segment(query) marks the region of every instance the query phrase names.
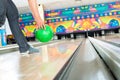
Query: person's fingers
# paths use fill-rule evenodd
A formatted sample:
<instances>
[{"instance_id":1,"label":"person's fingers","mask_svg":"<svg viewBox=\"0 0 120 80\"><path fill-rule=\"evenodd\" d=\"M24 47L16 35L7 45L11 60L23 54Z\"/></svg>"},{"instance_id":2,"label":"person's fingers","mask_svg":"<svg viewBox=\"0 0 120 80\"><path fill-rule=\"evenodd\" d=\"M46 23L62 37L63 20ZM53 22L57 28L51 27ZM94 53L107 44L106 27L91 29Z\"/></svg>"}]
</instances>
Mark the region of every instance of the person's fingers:
<instances>
[{"instance_id":1,"label":"person's fingers","mask_svg":"<svg viewBox=\"0 0 120 80\"><path fill-rule=\"evenodd\" d=\"M37 29L45 29L45 24L43 22L39 22L37 25Z\"/></svg>"},{"instance_id":2,"label":"person's fingers","mask_svg":"<svg viewBox=\"0 0 120 80\"><path fill-rule=\"evenodd\" d=\"M44 29L44 25L42 25L41 28Z\"/></svg>"},{"instance_id":3,"label":"person's fingers","mask_svg":"<svg viewBox=\"0 0 120 80\"><path fill-rule=\"evenodd\" d=\"M41 25L37 28L40 29L44 29L43 25Z\"/></svg>"},{"instance_id":4,"label":"person's fingers","mask_svg":"<svg viewBox=\"0 0 120 80\"><path fill-rule=\"evenodd\" d=\"M40 29L45 29L45 25L43 24L42 23L40 27L42 28Z\"/></svg>"},{"instance_id":5,"label":"person's fingers","mask_svg":"<svg viewBox=\"0 0 120 80\"><path fill-rule=\"evenodd\" d=\"M44 31L46 29L45 25L43 25Z\"/></svg>"}]
</instances>

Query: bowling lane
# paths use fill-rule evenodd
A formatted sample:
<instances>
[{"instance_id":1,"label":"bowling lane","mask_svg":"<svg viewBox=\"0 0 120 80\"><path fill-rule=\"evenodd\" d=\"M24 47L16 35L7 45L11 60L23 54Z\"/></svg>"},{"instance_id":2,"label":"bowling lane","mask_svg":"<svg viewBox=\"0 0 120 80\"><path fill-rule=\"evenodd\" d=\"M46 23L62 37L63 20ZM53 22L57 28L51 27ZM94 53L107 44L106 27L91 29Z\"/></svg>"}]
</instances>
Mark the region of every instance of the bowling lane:
<instances>
[{"instance_id":1,"label":"bowling lane","mask_svg":"<svg viewBox=\"0 0 120 80\"><path fill-rule=\"evenodd\" d=\"M102 58L109 68L109 71L110 69L116 79L114 80L120 80L120 47L117 46L103 41L97 39L91 38L89 38L92 43L98 52L99 54Z\"/></svg>"},{"instance_id":2,"label":"bowling lane","mask_svg":"<svg viewBox=\"0 0 120 80\"><path fill-rule=\"evenodd\" d=\"M93 47L88 39L86 39L77 50L75 54L77 55L73 57L76 57L72 59L69 64L70 64L68 67L63 70L62 75L59 76L55 79L53 80L114 80L114 79L108 69L105 65L101 59L97 54L97 53Z\"/></svg>"},{"instance_id":3,"label":"bowling lane","mask_svg":"<svg viewBox=\"0 0 120 80\"><path fill-rule=\"evenodd\" d=\"M113 34L111 35L99 37L97 37L95 38L102 40L100 39L107 41L115 43L120 44L120 34Z\"/></svg>"},{"instance_id":4,"label":"bowling lane","mask_svg":"<svg viewBox=\"0 0 120 80\"><path fill-rule=\"evenodd\" d=\"M51 44L41 46L37 47L40 51L41 52L37 54L25 55L20 55L18 51L13 52L4 54L0 54L0 80L53 80L53 79L65 63L70 57L76 49L82 40L83 39L78 39L76 40L66 40L58 42Z\"/></svg>"}]
</instances>

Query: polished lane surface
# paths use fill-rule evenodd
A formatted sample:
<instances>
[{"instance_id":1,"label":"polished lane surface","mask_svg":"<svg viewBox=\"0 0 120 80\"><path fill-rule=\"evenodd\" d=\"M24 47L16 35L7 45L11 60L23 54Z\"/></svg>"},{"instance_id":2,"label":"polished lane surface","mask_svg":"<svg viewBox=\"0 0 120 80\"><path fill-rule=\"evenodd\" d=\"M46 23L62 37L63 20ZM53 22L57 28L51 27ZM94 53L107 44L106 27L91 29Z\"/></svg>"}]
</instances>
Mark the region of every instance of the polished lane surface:
<instances>
[{"instance_id":1,"label":"polished lane surface","mask_svg":"<svg viewBox=\"0 0 120 80\"><path fill-rule=\"evenodd\" d=\"M114 41L118 44L117 45L110 42L106 42L107 40L107 38L112 41L112 39L115 40L115 36L117 40L117 36L115 35L110 35L112 36L108 36L104 37L106 38L106 41L102 40L101 39L100 41L101 37L97 38L97 39L89 37L91 38L89 38L91 42L92 42L96 49L99 53L99 56L100 54L102 58L109 68L113 74L116 79L114 80L120 80L120 48L118 43L116 42L118 41Z\"/></svg>"},{"instance_id":2,"label":"polished lane surface","mask_svg":"<svg viewBox=\"0 0 120 80\"><path fill-rule=\"evenodd\" d=\"M68 40L62 41L55 43L50 44L48 45L44 45L36 48L40 49L40 53L36 54L24 55L20 55L18 51L14 52L7 53L5 54L1 54L0 57L0 80L53 80L53 79L57 74L62 67L65 63L70 57L76 49L82 40L80 39L76 40Z\"/></svg>"},{"instance_id":3,"label":"polished lane surface","mask_svg":"<svg viewBox=\"0 0 120 80\"><path fill-rule=\"evenodd\" d=\"M67 71L63 71L62 75L54 80L115 80L114 79L113 77L106 66L98 55L94 48L93 47L88 39L86 39L79 48L76 52L76 56L77 55L74 59L74 60L71 61L71 65L67 67L69 68L65 69Z\"/></svg>"}]
</instances>

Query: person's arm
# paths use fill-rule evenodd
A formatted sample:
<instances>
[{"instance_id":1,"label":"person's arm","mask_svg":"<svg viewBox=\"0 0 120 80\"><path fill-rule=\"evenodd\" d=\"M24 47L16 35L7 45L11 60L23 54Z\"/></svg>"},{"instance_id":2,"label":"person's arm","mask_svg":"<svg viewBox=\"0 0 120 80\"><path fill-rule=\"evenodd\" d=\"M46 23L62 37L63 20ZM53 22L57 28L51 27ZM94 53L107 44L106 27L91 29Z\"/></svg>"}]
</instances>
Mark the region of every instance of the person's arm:
<instances>
[{"instance_id":1,"label":"person's arm","mask_svg":"<svg viewBox=\"0 0 120 80\"><path fill-rule=\"evenodd\" d=\"M32 12L34 18L37 24L37 28L44 28L44 21L42 21L42 20L39 13L38 8L37 0L28 0L29 5Z\"/></svg>"}]
</instances>

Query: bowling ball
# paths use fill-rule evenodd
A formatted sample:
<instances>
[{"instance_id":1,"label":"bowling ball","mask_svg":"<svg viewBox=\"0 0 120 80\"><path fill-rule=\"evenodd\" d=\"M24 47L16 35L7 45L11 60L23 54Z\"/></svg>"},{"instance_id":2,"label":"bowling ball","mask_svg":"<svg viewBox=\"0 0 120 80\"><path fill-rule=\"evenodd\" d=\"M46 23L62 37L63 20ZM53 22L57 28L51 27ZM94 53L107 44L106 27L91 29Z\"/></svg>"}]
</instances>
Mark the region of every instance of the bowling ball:
<instances>
[{"instance_id":1,"label":"bowling ball","mask_svg":"<svg viewBox=\"0 0 120 80\"><path fill-rule=\"evenodd\" d=\"M57 27L56 30L57 33L65 32L66 30L64 26L61 25Z\"/></svg>"},{"instance_id":2,"label":"bowling ball","mask_svg":"<svg viewBox=\"0 0 120 80\"><path fill-rule=\"evenodd\" d=\"M50 41L53 37L54 34L53 33L52 29L49 27L51 26L45 25L46 29L39 29L35 31L35 35L36 39L40 41L41 42L46 42Z\"/></svg>"},{"instance_id":3,"label":"bowling ball","mask_svg":"<svg viewBox=\"0 0 120 80\"><path fill-rule=\"evenodd\" d=\"M119 24L118 20L114 19L113 19L109 22L109 26L110 28L114 27L118 27L119 25Z\"/></svg>"}]
</instances>

